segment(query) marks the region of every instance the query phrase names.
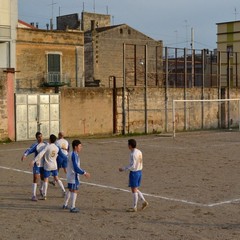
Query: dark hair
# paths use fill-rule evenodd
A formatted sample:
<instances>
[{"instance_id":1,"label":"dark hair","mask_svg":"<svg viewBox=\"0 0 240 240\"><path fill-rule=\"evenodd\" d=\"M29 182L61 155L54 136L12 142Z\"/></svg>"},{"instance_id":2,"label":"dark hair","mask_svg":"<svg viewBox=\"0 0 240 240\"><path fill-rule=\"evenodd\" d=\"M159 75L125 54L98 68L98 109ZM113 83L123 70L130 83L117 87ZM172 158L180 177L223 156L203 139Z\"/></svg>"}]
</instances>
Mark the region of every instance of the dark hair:
<instances>
[{"instance_id":1,"label":"dark hair","mask_svg":"<svg viewBox=\"0 0 240 240\"><path fill-rule=\"evenodd\" d=\"M43 134L40 132L36 132L35 136L36 138L41 135Z\"/></svg>"},{"instance_id":2,"label":"dark hair","mask_svg":"<svg viewBox=\"0 0 240 240\"><path fill-rule=\"evenodd\" d=\"M54 134L51 134L50 137L50 141L51 143L55 143L55 142L57 138Z\"/></svg>"},{"instance_id":3,"label":"dark hair","mask_svg":"<svg viewBox=\"0 0 240 240\"><path fill-rule=\"evenodd\" d=\"M128 145L132 147L132 148L136 148L136 146L137 144L135 139L129 139L128 141Z\"/></svg>"},{"instance_id":4,"label":"dark hair","mask_svg":"<svg viewBox=\"0 0 240 240\"><path fill-rule=\"evenodd\" d=\"M73 140L72 145L72 147L73 149L80 144L81 144L81 141L79 140Z\"/></svg>"}]
</instances>

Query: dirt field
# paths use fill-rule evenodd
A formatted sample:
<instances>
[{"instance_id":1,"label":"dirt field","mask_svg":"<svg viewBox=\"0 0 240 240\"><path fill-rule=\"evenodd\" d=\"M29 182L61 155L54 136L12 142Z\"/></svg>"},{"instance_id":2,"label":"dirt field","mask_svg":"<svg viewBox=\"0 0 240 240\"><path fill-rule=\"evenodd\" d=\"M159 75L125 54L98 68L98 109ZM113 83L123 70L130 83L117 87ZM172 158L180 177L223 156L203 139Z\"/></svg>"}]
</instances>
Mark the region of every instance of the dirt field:
<instances>
[{"instance_id":1,"label":"dirt field","mask_svg":"<svg viewBox=\"0 0 240 240\"><path fill-rule=\"evenodd\" d=\"M128 174L118 172L118 168L128 164L129 151L127 147L127 138L81 139L83 143L83 150L81 154L81 166L92 174L90 179L81 178L82 182L76 204L80 209L80 213L74 214L62 209L63 201L59 187L49 186L47 201L31 202L31 190L32 176L29 164L31 157L25 162L19 161L24 150L33 142L19 142L0 145L0 174L1 178L0 187L0 209L1 215L0 220L1 230L0 239L22 239L26 240L40 239L90 239L133 239L182 240L240 240L240 132L197 132L191 133L177 134L176 139L156 135L135 137L138 143L138 148L142 150L144 163L143 178L141 189L149 203L149 207L144 210L133 213L127 213L126 209L132 205L132 196L127 186L128 182ZM65 178L64 174L60 171L60 176Z\"/></svg>"}]
</instances>

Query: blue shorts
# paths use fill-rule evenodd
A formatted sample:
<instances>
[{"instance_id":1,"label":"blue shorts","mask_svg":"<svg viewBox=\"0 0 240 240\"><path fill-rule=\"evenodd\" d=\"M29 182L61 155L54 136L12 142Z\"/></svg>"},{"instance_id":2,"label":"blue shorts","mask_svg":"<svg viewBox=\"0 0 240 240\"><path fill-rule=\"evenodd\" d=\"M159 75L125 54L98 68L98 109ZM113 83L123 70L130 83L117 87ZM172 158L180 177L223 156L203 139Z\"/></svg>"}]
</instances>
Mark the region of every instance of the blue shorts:
<instances>
[{"instance_id":1,"label":"blue shorts","mask_svg":"<svg viewBox=\"0 0 240 240\"><path fill-rule=\"evenodd\" d=\"M68 183L68 189L71 190L78 190L80 185L79 181L78 183L74 184L70 183Z\"/></svg>"},{"instance_id":2,"label":"blue shorts","mask_svg":"<svg viewBox=\"0 0 240 240\"><path fill-rule=\"evenodd\" d=\"M36 164L36 162L33 167L33 174L35 174L40 175L38 174L43 175L44 173L44 168L42 167L38 167Z\"/></svg>"},{"instance_id":3,"label":"blue shorts","mask_svg":"<svg viewBox=\"0 0 240 240\"><path fill-rule=\"evenodd\" d=\"M58 176L58 170L52 170L50 171L44 170L44 178L46 178L50 177L51 173L52 175L53 176Z\"/></svg>"},{"instance_id":4,"label":"blue shorts","mask_svg":"<svg viewBox=\"0 0 240 240\"><path fill-rule=\"evenodd\" d=\"M68 159L64 160L60 158L57 158L57 163L58 169L63 168L67 168L67 160Z\"/></svg>"},{"instance_id":5,"label":"blue shorts","mask_svg":"<svg viewBox=\"0 0 240 240\"><path fill-rule=\"evenodd\" d=\"M142 175L142 171L141 170L139 171L130 171L129 176L129 187L139 187L141 184Z\"/></svg>"}]
</instances>

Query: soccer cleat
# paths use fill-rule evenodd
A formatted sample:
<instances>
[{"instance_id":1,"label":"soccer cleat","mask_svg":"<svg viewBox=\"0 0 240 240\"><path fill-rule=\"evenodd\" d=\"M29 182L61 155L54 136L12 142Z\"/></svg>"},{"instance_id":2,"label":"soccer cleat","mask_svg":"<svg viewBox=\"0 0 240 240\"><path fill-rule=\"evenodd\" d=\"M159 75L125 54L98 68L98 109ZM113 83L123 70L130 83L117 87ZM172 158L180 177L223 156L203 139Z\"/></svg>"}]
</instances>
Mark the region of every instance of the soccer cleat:
<instances>
[{"instance_id":1,"label":"soccer cleat","mask_svg":"<svg viewBox=\"0 0 240 240\"><path fill-rule=\"evenodd\" d=\"M146 201L142 203L142 210L143 210L150 204Z\"/></svg>"},{"instance_id":2,"label":"soccer cleat","mask_svg":"<svg viewBox=\"0 0 240 240\"><path fill-rule=\"evenodd\" d=\"M127 212L137 212L137 207L135 207L127 209Z\"/></svg>"},{"instance_id":3,"label":"soccer cleat","mask_svg":"<svg viewBox=\"0 0 240 240\"><path fill-rule=\"evenodd\" d=\"M68 209L68 206L67 205L63 205L62 208L64 209Z\"/></svg>"},{"instance_id":4,"label":"soccer cleat","mask_svg":"<svg viewBox=\"0 0 240 240\"><path fill-rule=\"evenodd\" d=\"M38 200L36 196L32 196L31 200L34 201L38 201Z\"/></svg>"},{"instance_id":5,"label":"soccer cleat","mask_svg":"<svg viewBox=\"0 0 240 240\"><path fill-rule=\"evenodd\" d=\"M40 199L43 200L47 200L47 198L48 197L44 196Z\"/></svg>"},{"instance_id":6,"label":"soccer cleat","mask_svg":"<svg viewBox=\"0 0 240 240\"><path fill-rule=\"evenodd\" d=\"M42 198L44 196L43 193L42 189L39 189L39 191Z\"/></svg>"},{"instance_id":7,"label":"soccer cleat","mask_svg":"<svg viewBox=\"0 0 240 240\"><path fill-rule=\"evenodd\" d=\"M77 208L71 208L70 211L70 213L78 213L79 211L79 209Z\"/></svg>"}]
</instances>

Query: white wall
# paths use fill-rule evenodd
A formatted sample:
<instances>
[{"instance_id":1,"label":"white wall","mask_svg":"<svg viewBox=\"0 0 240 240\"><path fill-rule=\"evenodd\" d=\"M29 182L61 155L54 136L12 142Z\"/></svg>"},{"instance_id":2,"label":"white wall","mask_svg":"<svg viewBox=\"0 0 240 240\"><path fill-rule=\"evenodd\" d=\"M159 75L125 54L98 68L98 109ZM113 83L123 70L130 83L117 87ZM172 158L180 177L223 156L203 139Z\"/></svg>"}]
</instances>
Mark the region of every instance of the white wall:
<instances>
[{"instance_id":1,"label":"white wall","mask_svg":"<svg viewBox=\"0 0 240 240\"><path fill-rule=\"evenodd\" d=\"M16 30L18 19L18 0L0 0L0 54L0 68L15 68L16 64Z\"/></svg>"}]
</instances>

